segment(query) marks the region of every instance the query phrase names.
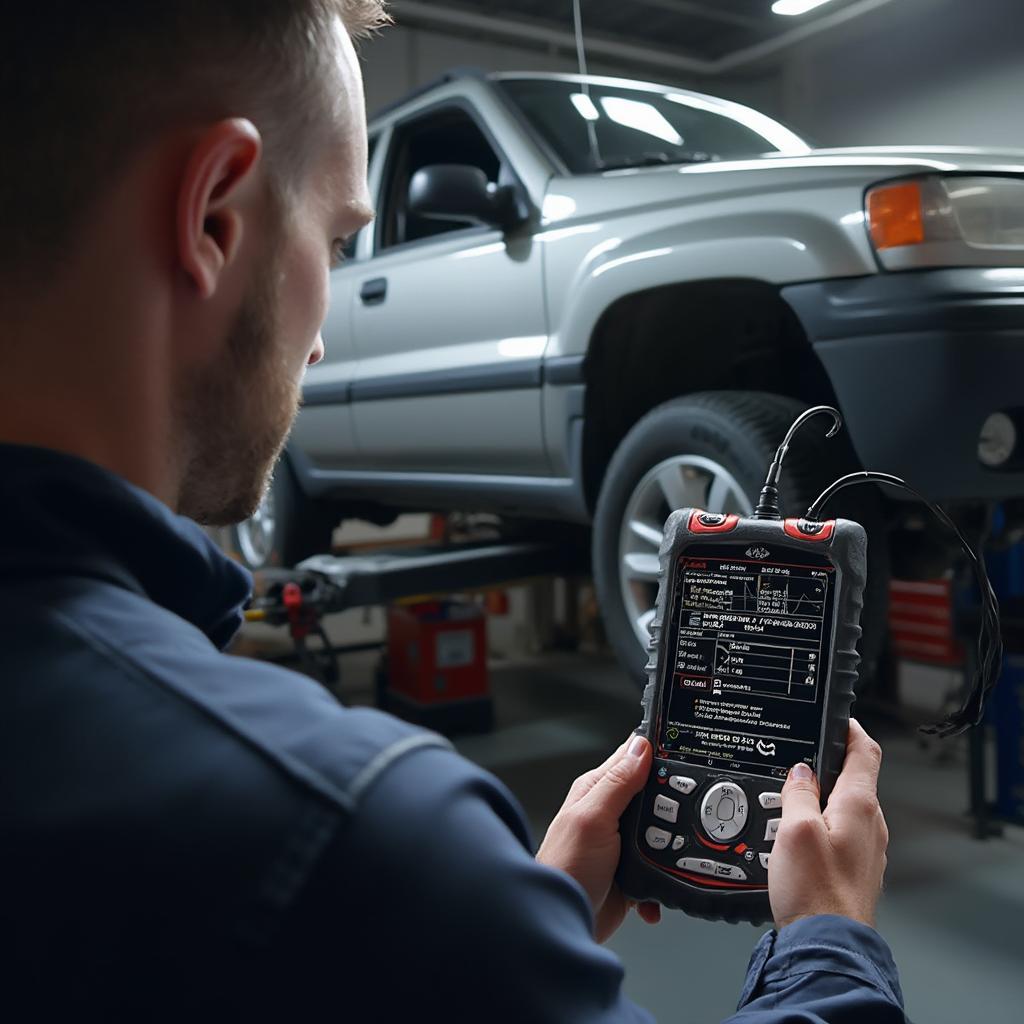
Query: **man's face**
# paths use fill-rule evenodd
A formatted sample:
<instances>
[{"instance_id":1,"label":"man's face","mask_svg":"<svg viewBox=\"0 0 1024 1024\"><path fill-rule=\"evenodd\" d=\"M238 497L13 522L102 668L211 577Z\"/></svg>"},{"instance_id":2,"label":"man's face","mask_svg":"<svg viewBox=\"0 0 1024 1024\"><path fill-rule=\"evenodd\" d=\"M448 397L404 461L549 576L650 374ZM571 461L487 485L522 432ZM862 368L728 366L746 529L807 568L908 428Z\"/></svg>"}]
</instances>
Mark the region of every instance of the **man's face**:
<instances>
[{"instance_id":1,"label":"man's face","mask_svg":"<svg viewBox=\"0 0 1024 1024\"><path fill-rule=\"evenodd\" d=\"M190 454L180 493L178 511L204 524L223 525L242 521L256 510L298 411L305 368L323 358L324 348L320 332L328 309L330 264L345 240L372 219L366 182L367 142L361 78L349 35L337 20L335 69L323 84L329 119L320 148L303 180L277 206L252 278L220 357L182 384L179 404L181 425L190 438Z\"/></svg>"}]
</instances>

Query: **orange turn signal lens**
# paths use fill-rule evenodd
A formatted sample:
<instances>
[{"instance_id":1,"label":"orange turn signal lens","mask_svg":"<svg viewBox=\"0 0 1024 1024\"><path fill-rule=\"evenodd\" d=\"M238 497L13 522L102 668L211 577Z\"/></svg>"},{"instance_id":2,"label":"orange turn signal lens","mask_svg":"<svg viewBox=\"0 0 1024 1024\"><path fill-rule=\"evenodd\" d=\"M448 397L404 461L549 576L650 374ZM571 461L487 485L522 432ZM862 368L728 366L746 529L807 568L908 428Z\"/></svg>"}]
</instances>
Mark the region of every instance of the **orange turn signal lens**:
<instances>
[{"instance_id":1,"label":"orange turn signal lens","mask_svg":"<svg viewBox=\"0 0 1024 1024\"><path fill-rule=\"evenodd\" d=\"M871 237L877 249L882 249L919 244L925 241L925 231L922 213L922 195L920 182L906 182L898 184L883 186L869 191L867 198L867 211Z\"/></svg>"}]
</instances>

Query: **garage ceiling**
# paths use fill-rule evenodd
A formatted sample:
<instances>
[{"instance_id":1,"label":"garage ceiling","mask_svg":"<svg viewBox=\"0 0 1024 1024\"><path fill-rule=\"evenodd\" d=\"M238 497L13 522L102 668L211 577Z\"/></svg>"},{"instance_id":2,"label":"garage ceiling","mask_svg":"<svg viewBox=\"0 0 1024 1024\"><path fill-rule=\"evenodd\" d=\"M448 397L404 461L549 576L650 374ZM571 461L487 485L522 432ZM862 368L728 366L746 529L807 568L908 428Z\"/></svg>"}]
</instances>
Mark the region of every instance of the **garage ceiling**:
<instances>
[{"instance_id":1,"label":"garage ceiling","mask_svg":"<svg viewBox=\"0 0 1024 1024\"><path fill-rule=\"evenodd\" d=\"M833 0L800 17L785 17L771 13L772 0L581 0L588 53L595 59L624 61L710 75L734 71L762 61L803 39L839 27L852 19L887 5L893 0ZM490 41L511 42L536 48L574 52L573 0L395 0L391 7L400 25L433 29Z\"/></svg>"}]
</instances>

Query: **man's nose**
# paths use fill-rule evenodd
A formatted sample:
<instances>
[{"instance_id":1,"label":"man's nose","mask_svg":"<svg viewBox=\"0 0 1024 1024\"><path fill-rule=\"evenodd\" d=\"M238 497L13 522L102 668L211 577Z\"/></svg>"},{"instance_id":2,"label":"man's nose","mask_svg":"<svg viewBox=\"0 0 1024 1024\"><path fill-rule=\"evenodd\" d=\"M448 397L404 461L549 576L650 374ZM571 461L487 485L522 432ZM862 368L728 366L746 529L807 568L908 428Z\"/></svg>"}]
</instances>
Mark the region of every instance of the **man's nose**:
<instances>
[{"instance_id":1,"label":"man's nose","mask_svg":"<svg viewBox=\"0 0 1024 1024\"><path fill-rule=\"evenodd\" d=\"M319 362L324 358L325 352L325 348L322 333L318 333L312 350L308 360L308 365L312 366Z\"/></svg>"}]
</instances>

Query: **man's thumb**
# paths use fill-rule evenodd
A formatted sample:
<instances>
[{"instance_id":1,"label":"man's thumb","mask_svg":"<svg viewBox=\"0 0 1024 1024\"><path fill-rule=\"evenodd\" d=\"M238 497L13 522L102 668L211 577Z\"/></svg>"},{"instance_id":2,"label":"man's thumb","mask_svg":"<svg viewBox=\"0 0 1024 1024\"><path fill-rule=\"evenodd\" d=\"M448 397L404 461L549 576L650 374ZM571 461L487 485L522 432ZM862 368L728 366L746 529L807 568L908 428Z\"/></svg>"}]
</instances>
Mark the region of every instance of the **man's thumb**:
<instances>
[{"instance_id":1,"label":"man's thumb","mask_svg":"<svg viewBox=\"0 0 1024 1024\"><path fill-rule=\"evenodd\" d=\"M783 818L808 817L820 816L820 793L817 780L809 766L801 762L792 768L782 789Z\"/></svg>"},{"instance_id":2,"label":"man's thumb","mask_svg":"<svg viewBox=\"0 0 1024 1024\"><path fill-rule=\"evenodd\" d=\"M652 753L649 741L641 736L635 736L622 756L610 765L585 796L580 803L586 803L591 813L611 816L617 820L624 813L632 798L643 788L650 770Z\"/></svg>"}]
</instances>

